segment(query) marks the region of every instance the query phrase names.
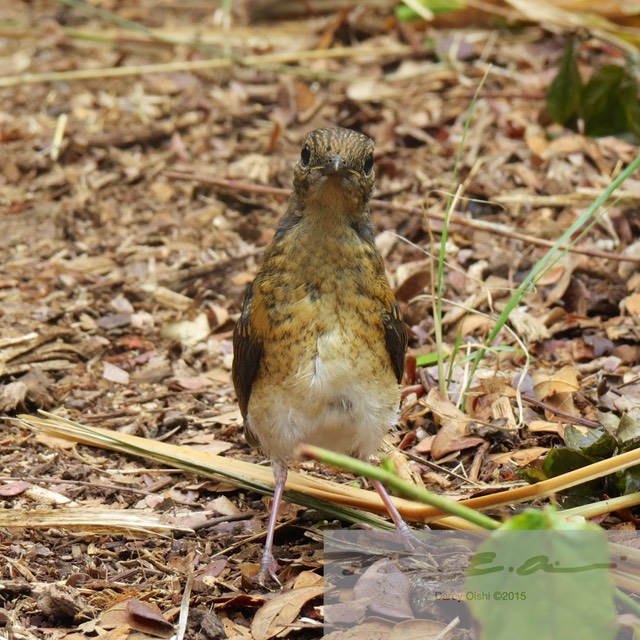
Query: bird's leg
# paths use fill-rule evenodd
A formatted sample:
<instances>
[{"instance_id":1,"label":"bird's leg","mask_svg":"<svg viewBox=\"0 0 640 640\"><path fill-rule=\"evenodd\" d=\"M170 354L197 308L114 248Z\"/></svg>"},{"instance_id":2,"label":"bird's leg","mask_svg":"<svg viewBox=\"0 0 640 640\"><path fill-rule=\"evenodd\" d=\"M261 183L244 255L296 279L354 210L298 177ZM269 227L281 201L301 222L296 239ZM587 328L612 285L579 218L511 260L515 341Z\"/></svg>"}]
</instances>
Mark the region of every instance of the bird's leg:
<instances>
[{"instance_id":1,"label":"bird's leg","mask_svg":"<svg viewBox=\"0 0 640 640\"><path fill-rule=\"evenodd\" d=\"M266 540L257 580L260 584L264 584L267 574L280 585L276 573L279 568L272 551L275 530L279 508L288 472L286 464L280 461L273 461L273 472L275 480L274 492L269 519Z\"/></svg>"},{"instance_id":2,"label":"bird's leg","mask_svg":"<svg viewBox=\"0 0 640 640\"><path fill-rule=\"evenodd\" d=\"M415 550L416 546L421 543L415 536L400 514L383 484L377 480L372 480L371 482L378 493L395 525L397 534L401 539L408 551Z\"/></svg>"}]
</instances>

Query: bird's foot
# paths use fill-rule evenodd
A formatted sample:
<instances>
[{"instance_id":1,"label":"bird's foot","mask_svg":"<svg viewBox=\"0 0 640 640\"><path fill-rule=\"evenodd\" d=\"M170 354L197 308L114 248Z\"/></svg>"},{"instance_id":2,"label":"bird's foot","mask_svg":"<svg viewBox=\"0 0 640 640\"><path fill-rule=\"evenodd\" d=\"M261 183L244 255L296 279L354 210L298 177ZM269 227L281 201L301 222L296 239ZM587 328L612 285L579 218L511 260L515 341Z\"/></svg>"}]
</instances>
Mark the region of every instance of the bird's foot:
<instances>
[{"instance_id":1,"label":"bird's foot","mask_svg":"<svg viewBox=\"0 0 640 640\"><path fill-rule=\"evenodd\" d=\"M417 551L426 552L427 545L416 536L403 519L384 486L380 481L373 480L372 483L386 507L395 525L395 538L404 546L406 551L411 553Z\"/></svg>"},{"instance_id":2,"label":"bird's foot","mask_svg":"<svg viewBox=\"0 0 640 640\"><path fill-rule=\"evenodd\" d=\"M282 586L277 576L277 572L280 568L271 551L265 551L262 558L259 571L256 580L257 583L266 588L266 582L268 577L271 578L280 588Z\"/></svg>"},{"instance_id":3,"label":"bird's foot","mask_svg":"<svg viewBox=\"0 0 640 640\"><path fill-rule=\"evenodd\" d=\"M419 539L405 522L402 520L396 528L395 536L398 542L402 543L406 551L411 552L423 550L425 549L425 543Z\"/></svg>"}]
</instances>

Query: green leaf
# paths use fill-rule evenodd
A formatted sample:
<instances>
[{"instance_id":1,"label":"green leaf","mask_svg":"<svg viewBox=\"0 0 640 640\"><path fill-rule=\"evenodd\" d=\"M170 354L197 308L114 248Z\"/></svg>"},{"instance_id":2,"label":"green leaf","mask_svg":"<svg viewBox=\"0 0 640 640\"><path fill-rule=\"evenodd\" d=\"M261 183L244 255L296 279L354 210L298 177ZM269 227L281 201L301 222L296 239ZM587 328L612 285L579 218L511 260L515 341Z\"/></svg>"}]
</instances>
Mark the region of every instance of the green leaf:
<instances>
[{"instance_id":1,"label":"green leaf","mask_svg":"<svg viewBox=\"0 0 640 640\"><path fill-rule=\"evenodd\" d=\"M438 15L459 10L466 8L466 2L463 0L418 0L421 5L435 15ZM410 7L402 3L395 8L395 14L398 20L405 21L421 20L424 19Z\"/></svg>"},{"instance_id":2,"label":"green leaf","mask_svg":"<svg viewBox=\"0 0 640 640\"><path fill-rule=\"evenodd\" d=\"M554 521L551 518L551 513L555 514L555 510L551 509L545 510L526 509L521 513L516 515L505 522L500 526L499 530L526 531L536 530L537 531L550 530L554 528L554 523L557 524L557 515Z\"/></svg>"},{"instance_id":3,"label":"green leaf","mask_svg":"<svg viewBox=\"0 0 640 640\"><path fill-rule=\"evenodd\" d=\"M416 361L416 365L419 367L426 367L431 366L437 363L438 359L438 352L431 352L433 353L424 354L417 356Z\"/></svg>"},{"instance_id":4,"label":"green leaf","mask_svg":"<svg viewBox=\"0 0 640 640\"><path fill-rule=\"evenodd\" d=\"M637 431L638 423L627 412L620 421L620 426L619 435L624 439L619 449L619 453L625 453L640 448L640 436ZM634 466L616 474L616 487L622 495L626 495L640 491L640 466Z\"/></svg>"},{"instance_id":5,"label":"green leaf","mask_svg":"<svg viewBox=\"0 0 640 640\"><path fill-rule=\"evenodd\" d=\"M517 472L518 477L524 480L530 484L534 484L548 479L548 476L540 469L531 467L521 469Z\"/></svg>"},{"instance_id":6,"label":"green leaf","mask_svg":"<svg viewBox=\"0 0 640 640\"><path fill-rule=\"evenodd\" d=\"M626 495L640 491L640 466L636 466L627 469L623 472L616 474L617 480L617 487L622 495Z\"/></svg>"},{"instance_id":7,"label":"green leaf","mask_svg":"<svg viewBox=\"0 0 640 640\"><path fill-rule=\"evenodd\" d=\"M628 451L640 447L640 416L638 410L632 410L624 413L620 419L616 435L621 444L623 451Z\"/></svg>"},{"instance_id":8,"label":"green leaf","mask_svg":"<svg viewBox=\"0 0 640 640\"><path fill-rule=\"evenodd\" d=\"M556 122L563 125L576 116L579 108L582 90L582 84L577 65L574 39L569 39L561 63L560 69L549 87L546 97L547 109L552 119Z\"/></svg>"},{"instance_id":9,"label":"green leaf","mask_svg":"<svg viewBox=\"0 0 640 640\"><path fill-rule=\"evenodd\" d=\"M601 459L607 458L615 454L617 446L616 440L613 436L602 429L591 429L584 433L570 424L565 430L564 436L566 447L577 450L590 458Z\"/></svg>"},{"instance_id":10,"label":"green leaf","mask_svg":"<svg viewBox=\"0 0 640 640\"><path fill-rule=\"evenodd\" d=\"M551 478L589 465L593 463L593 459L578 451L571 449L552 449L547 455L543 464L542 468L547 477Z\"/></svg>"},{"instance_id":11,"label":"green leaf","mask_svg":"<svg viewBox=\"0 0 640 640\"><path fill-rule=\"evenodd\" d=\"M634 135L636 139L640 139L640 104L638 84L636 78L629 69L625 69L625 74L620 89L620 97L627 119L629 131Z\"/></svg>"},{"instance_id":12,"label":"green leaf","mask_svg":"<svg viewBox=\"0 0 640 640\"><path fill-rule=\"evenodd\" d=\"M626 73L624 68L616 65L605 65L597 71L582 91L581 114L584 121L585 133L592 137L618 134L628 132L627 114L624 106L620 98L619 92Z\"/></svg>"},{"instance_id":13,"label":"green leaf","mask_svg":"<svg viewBox=\"0 0 640 640\"><path fill-rule=\"evenodd\" d=\"M550 478L558 476L592 464L595 460L579 451L571 449L553 449L548 453L542 466L543 472ZM600 495L603 490L603 481L597 479L579 485L566 490L563 495L574 496L586 496L590 497Z\"/></svg>"},{"instance_id":14,"label":"green leaf","mask_svg":"<svg viewBox=\"0 0 640 640\"><path fill-rule=\"evenodd\" d=\"M640 448L640 436L635 436L637 437L630 438L621 443L618 449L617 453L625 453Z\"/></svg>"},{"instance_id":15,"label":"green leaf","mask_svg":"<svg viewBox=\"0 0 640 640\"><path fill-rule=\"evenodd\" d=\"M498 530L530 531L534 530L541 531L566 530L588 530L603 531L600 527L584 520L580 522L575 520L569 521L552 507L548 507L543 510L528 508L515 516L507 520L500 526Z\"/></svg>"},{"instance_id":16,"label":"green leaf","mask_svg":"<svg viewBox=\"0 0 640 640\"><path fill-rule=\"evenodd\" d=\"M616 613L609 550L604 532L590 523L565 522L553 511L527 510L510 520L478 547L474 553L467 577L465 599L476 622L480 640L543 640L559 638L578 638L586 640L608 640L616 637Z\"/></svg>"}]
</instances>

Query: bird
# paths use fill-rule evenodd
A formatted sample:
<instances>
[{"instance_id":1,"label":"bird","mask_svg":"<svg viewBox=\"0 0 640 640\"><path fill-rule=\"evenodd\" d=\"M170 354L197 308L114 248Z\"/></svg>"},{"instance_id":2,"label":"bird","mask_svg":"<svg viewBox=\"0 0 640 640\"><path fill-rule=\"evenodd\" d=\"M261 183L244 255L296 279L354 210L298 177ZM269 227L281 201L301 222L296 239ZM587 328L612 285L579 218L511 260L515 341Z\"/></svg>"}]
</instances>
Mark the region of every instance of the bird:
<instances>
[{"instance_id":1,"label":"bird","mask_svg":"<svg viewBox=\"0 0 640 640\"><path fill-rule=\"evenodd\" d=\"M303 137L299 158L293 170L293 188L288 207L278 224L254 280L248 285L233 336L232 378L243 420L245 439L271 459L275 485L265 544L257 580L262 585L269 576L277 581L278 564L273 553L274 531L290 462L299 443L312 444L365 459L376 453L384 436L399 418L400 390L408 338L402 314L387 277L383 259L375 244L369 201L374 188L374 141L356 130L337 127L313 130ZM380 482L372 481L396 526L397 531L410 547L411 532Z\"/></svg>"}]
</instances>

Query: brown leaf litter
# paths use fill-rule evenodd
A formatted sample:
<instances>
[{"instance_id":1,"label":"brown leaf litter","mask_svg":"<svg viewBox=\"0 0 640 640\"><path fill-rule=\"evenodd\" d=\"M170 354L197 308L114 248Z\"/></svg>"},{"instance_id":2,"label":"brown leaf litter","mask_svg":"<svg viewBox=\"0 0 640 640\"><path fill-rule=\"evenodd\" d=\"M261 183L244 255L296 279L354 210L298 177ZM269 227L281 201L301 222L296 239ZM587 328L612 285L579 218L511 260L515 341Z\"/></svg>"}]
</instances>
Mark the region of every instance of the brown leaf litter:
<instances>
[{"instance_id":1,"label":"brown leaf litter","mask_svg":"<svg viewBox=\"0 0 640 640\"><path fill-rule=\"evenodd\" d=\"M230 378L231 333L243 292L282 212L301 135L310 129L333 124L359 129L376 139L377 200L372 209L378 239L412 334L411 356L428 358L437 350L432 312L436 246L450 192L463 185L448 237L443 298L443 350L451 356L458 337L471 354L514 289L544 252L638 152L635 145L617 138L588 139L549 122L543 98L561 58L566 27L581 16L564 1L560 12L548 13L549 3L498 3L495 10L515 19L527 10L527 26L494 30L474 14L451 16L450 26L396 22L392 3L372 3L364 12L349 3L308 16L308 3L273 3L306 12L295 19L268 21L269 3L245 3L244 24L224 29L224 15L207 5L108 2L104 8L147 28L135 32L49 0L9 3L0 30L0 360L0 412L11 415L43 409L78 422L251 462L260 460L244 442ZM194 575L188 638L321 637L320 545L314 537L324 516L293 505L275 539L287 590L275 595L250 591L266 515L265 501L255 492L102 449L41 439L12 421L0 426L1 502L7 515L16 514L28 525L0 532L0 623L22 637L101 638L160 637L178 624L183 586ZM631 178L600 221L531 293L478 371L469 396L461 401L469 370L458 360L446 370L449 398L434 391L439 373L431 364L409 370L400 427L385 444L406 451L395 467L437 492L483 504L481 493L518 485L517 470L562 444L566 425L599 423L601 411L633 416L639 403L640 345L638 180ZM334 637L435 637L444 627L434 621L373 619L365 605L361 628ZM624 25L612 23L582 44L579 63L587 71L603 64L623 64ZM87 530L65 529L59 519L37 528L28 514L44 513L60 500L84 510ZM486 75L456 169L468 109L480 81ZM305 473L336 479L337 472L303 463ZM111 526L125 511L135 515L126 530ZM636 526L622 510L605 523ZM169 523L175 531L147 534L153 523ZM105 627L107 611L119 612Z\"/></svg>"}]
</instances>

